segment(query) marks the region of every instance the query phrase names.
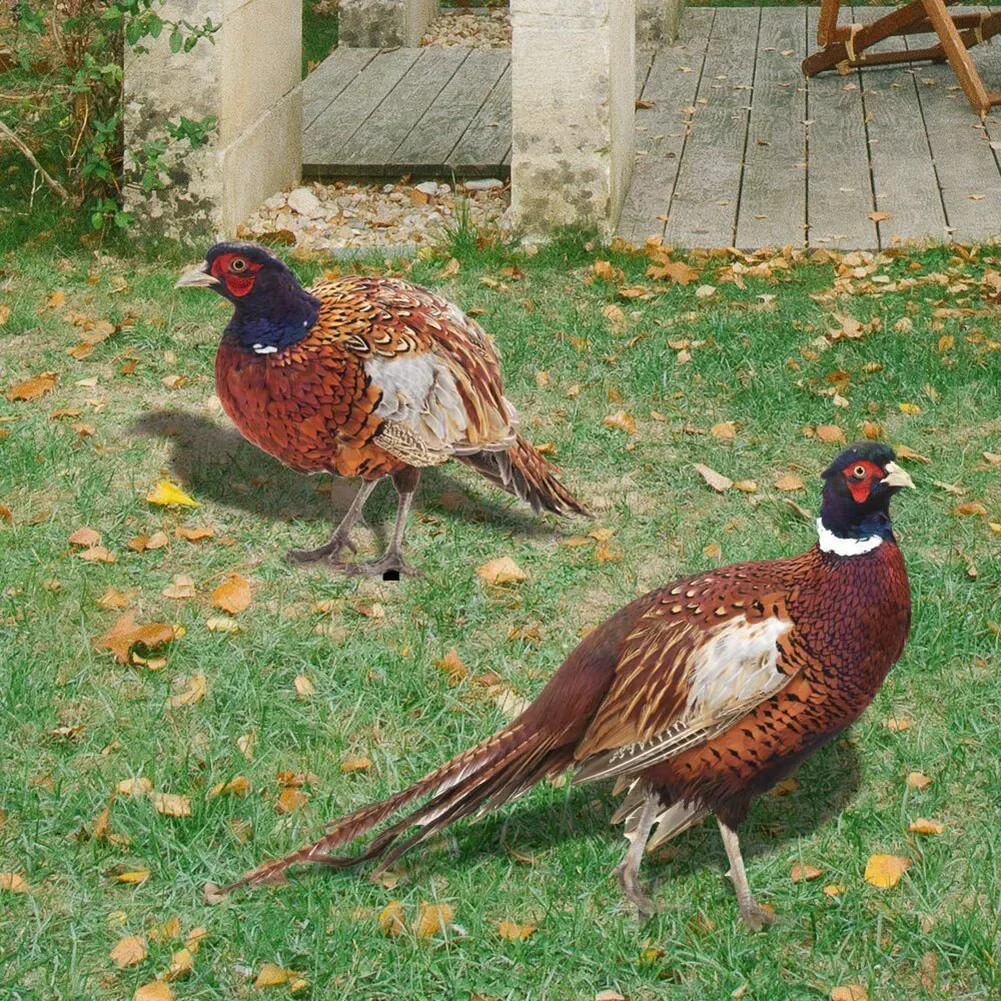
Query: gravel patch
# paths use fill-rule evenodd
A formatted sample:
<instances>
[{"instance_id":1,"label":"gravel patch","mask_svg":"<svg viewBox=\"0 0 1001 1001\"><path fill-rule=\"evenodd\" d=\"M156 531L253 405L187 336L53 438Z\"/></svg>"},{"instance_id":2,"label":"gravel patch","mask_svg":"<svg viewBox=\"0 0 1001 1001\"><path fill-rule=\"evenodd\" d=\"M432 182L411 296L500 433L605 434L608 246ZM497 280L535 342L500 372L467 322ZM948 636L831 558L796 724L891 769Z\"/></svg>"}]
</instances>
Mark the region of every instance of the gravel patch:
<instances>
[{"instance_id":1,"label":"gravel patch","mask_svg":"<svg viewBox=\"0 0 1001 1001\"><path fill-rule=\"evenodd\" d=\"M445 47L460 46L478 48L509 48L511 44L511 24L509 10L504 8L444 9L430 25L421 41L421 45Z\"/></svg>"},{"instance_id":2,"label":"gravel patch","mask_svg":"<svg viewBox=\"0 0 1001 1001\"><path fill-rule=\"evenodd\" d=\"M325 251L344 255L375 249L395 253L408 252L438 241L446 228L455 226L462 212L467 213L470 223L477 228L495 228L510 202L508 185L496 178L461 183L457 194L450 184L431 181L372 184L354 182L310 183L271 196L239 230L240 237L272 241L310 251Z\"/></svg>"}]
</instances>

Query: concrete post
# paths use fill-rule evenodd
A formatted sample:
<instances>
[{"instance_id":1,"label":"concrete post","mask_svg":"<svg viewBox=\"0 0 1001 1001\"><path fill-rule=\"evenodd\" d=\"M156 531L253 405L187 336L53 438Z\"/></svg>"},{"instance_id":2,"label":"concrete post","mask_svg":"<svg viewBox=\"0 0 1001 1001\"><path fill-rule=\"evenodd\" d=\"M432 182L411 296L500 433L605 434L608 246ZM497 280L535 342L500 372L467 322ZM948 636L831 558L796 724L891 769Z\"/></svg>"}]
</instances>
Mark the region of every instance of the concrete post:
<instances>
[{"instance_id":1,"label":"concrete post","mask_svg":"<svg viewBox=\"0 0 1001 1001\"><path fill-rule=\"evenodd\" d=\"M511 223L527 233L540 233L562 226L596 226L606 238L614 232L634 160L634 0L512 0L513 40L512 67L513 123Z\"/></svg>"},{"instance_id":2,"label":"concrete post","mask_svg":"<svg viewBox=\"0 0 1001 1001\"><path fill-rule=\"evenodd\" d=\"M156 40L145 40L146 54L126 50L125 87L126 206L149 231L202 243L207 235L233 236L238 225L270 195L300 178L302 161L301 46L301 4L285 0L168 0L158 11L165 18L200 23L207 17L221 26L211 41L201 40L190 53L170 53L167 30ZM186 142L169 139L161 180L168 182L165 189L145 192L129 151L140 150L144 142L165 138L164 122L178 121L181 115L193 120L214 114L219 128L207 144L192 152Z\"/></svg>"},{"instance_id":3,"label":"concrete post","mask_svg":"<svg viewBox=\"0 0 1001 1001\"><path fill-rule=\"evenodd\" d=\"M429 24L437 16L440 0L341 0L338 10L339 14L338 31L339 44L354 47L417 47Z\"/></svg>"},{"instance_id":4,"label":"concrete post","mask_svg":"<svg viewBox=\"0 0 1001 1001\"><path fill-rule=\"evenodd\" d=\"M677 39L684 7L684 0L636 0L636 37L638 46L655 46L672 43Z\"/></svg>"}]
</instances>

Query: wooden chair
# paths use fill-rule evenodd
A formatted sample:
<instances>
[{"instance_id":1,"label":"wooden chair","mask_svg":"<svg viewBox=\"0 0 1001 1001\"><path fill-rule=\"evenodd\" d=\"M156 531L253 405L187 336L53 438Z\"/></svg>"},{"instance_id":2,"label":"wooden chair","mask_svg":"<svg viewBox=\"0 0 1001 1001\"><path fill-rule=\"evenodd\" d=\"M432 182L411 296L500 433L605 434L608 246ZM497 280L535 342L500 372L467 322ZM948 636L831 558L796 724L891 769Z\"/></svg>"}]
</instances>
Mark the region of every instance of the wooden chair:
<instances>
[{"instance_id":1,"label":"wooden chair","mask_svg":"<svg viewBox=\"0 0 1001 1001\"><path fill-rule=\"evenodd\" d=\"M991 107L1001 103L1001 92L987 90L968 51L973 46L1001 32L1001 12L950 15L946 8L958 0L914 0L871 23L837 25L841 0L822 0L817 39L820 49L802 62L802 69L807 78L832 67L844 73L855 67L925 60L949 62L974 111L984 118ZM939 40L937 44L925 48L873 53L865 52L869 47L890 36L935 32Z\"/></svg>"}]
</instances>

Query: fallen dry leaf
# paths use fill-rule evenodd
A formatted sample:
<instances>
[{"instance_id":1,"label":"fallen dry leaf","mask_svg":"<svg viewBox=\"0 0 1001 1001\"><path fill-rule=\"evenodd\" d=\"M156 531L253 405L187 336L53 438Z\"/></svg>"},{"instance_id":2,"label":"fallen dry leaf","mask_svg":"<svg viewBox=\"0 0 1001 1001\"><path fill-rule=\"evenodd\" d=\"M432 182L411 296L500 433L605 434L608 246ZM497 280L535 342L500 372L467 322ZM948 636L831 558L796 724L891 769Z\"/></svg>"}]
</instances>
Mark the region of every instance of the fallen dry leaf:
<instances>
[{"instance_id":1,"label":"fallen dry leaf","mask_svg":"<svg viewBox=\"0 0 1001 1001\"><path fill-rule=\"evenodd\" d=\"M185 688L168 699L168 705L172 707L181 707L195 704L203 699L207 691L207 677L203 674L196 674L189 679Z\"/></svg>"},{"instance_id":2,"label":"fallen dry leaf","mask_svg":"<svg viewBox=\"0 0 1001 1001\"><path fill-rule=\"evenodd\" d=\"M348 773L367 770L371 767L372 763L371 759L365 756L353 755L349 754L343 758L340 767L341 772Z\"/></svg>"},{"instance_id":3,"label":"fallen dry leaf","mask_svg":"<svg viewBox=\"0 0 1001 1001\"><path fill-rule=\"evenodd\" d=\"M832 897L839 896L845 893L846 887L840 884L828 884L823 887L823 891L827 896Z\"/></svg>"},{"instance_id":4,"label":"fallen dry leaf","mask_svg":"<svg viewBox=\"0 0 1001 1001\"><path fill-rule=\"evenodd\" d=\"M418 938L430 938L443 931L454 916L454 909L447 903L434 904L426 903L420 903L418 917L415 925L415 933Z\"/></svg>"},{"instance_id":5,"label":"fallen dry leaf","mask_svg":"<svg viewBox=\"0 0 1001 1001\"><path fill-rule=\"evenodd\" d=\"M189 575L179 574L173 577L173 582L161 591L161 594L168 599L177 600L183 600L195 598L197 596L197 592L194 581Z\"/></svg>"},{"instance_id":6,"label":"fallen dry leaf","mask_svg":"<svg viewBox=\"0 0 1001 1001\"><path fill-rule=\"evenodd\" d=\"M230 780L219 783L212 788L208 794L208 798L214 798L221 795L234 795L242 798L249 794L251 788L249 780L245 776L239 775Z\"/></svg>"},{"instance_id":7,"label":"fallen dry leaf","mask_svg":"<svg viewBox=\"0 0 1001 1001\"><path fill-rule=\"evenodd\" d=\"M883 726L892 732L900 732L911 729L912 725L911 721L906 718L892 718L886 718L883 722Z\"/></svg>"},{"instance_id":8,"label":"fallen dry leaf","mask_svg":"<svg viewBox=\"0 0 1001 1001\"><path fill-rule=\"evenodd\" d=\"M913 416L921 413L921 407L915 404L907 402L898 403L898 409L904 414Z\"/></svg>"},{"instance_id":9,"label":"fallen dry leaf","mask_svg":"<svg viewBox=\"0 0 1001 1001\"><path fill-rule=\"evenodd\" d=\"M177 486L165 480L161 480L157 485L146 497L147 502L162 506L178 506L195 507L200 506L199 502L192 498Z\"/></svg>"},{"instance_id":10,"label":"fallen dry leaf","mask_svg":"<svg viewBox=\"0 0 1001 1001\"><path fill-rule=\"evenodd\" d=\"M252 598L251 590L249 582L239 574L233 574L225 581L216 587L211 596L211 605L233 615L240 613L250 605Z\"/></svg>"},{"instance_id":11,"label":"fallen dry leaf","mask_svg":"<svg viewBox=\"0 0 1001 1001\"><path fill-rule=\"evenodd\" d=\"M304 699L317 693L315 686L308 676L301 674L294 677L294 686L298 700Z\"/></svg>"},{"instance_id":12,"label":"fallen dry leaf","mask_svg":"<svg viewBox=\"0 0 1001 1001\"><path fill-rule=\"evenodd\" d=\"M192 972L194 964L194 954L189 948L185 947L173 953L170 965L166 973L162 975L165 980L173 980L181 978Z\"/></svg>"},{"instance_id":13,"label":"fallen dry leaf","mask_svg":"<svg viewBox=\"0 0 1001 1001\"><path fill-rule=\"evenodd\" d=\"M100 533L96 530L90 527L82 527L77 529L69 535L67 541L71 544L87 548L91 548L100 544L102 538Z\"/></svg>"},{"instance_id":14,"label":"fallen dry leaf","mask_svg":"<svg viewBox=\"0 0 1001 1001\"><path fill-rule=\"evenodd\" d=\"M264 963L261 967L254 982L254 987L261 988L284 985L298 975L294 971L283 968L272 963Z\"/></svg>"},{"instance_id":15,"label":"fallen dry leaf","mask_svg":"<svg viewBox=\"0 0 1001 1001\"><path fill-rule=\"evenodd\" d=\"M174 995L169 985L165 982L161 980L155 980L139 987L135 991L133 997L133 1001L174 1001Z\"/></svg>"},{"instance_id":16,"label":"fallen dry leaf","mask_svg":"<svg viewBox=\"0 0 1001 1001\"><path fill-rule=\"evenodd\" d=\"M206 626L209 631L217 632L234 633L240 630L239 622L227 616L211 616L206 621Z\"/></svg>"},{"instance_id":17,"label":"fallen dry leaf","mask_svg":"<svg viewBox=\"0 0 1001 1001\"><path fill-rule=\"evenodd\" d=\"M815 431L816 438L821 442L825 444L838 444L846 442L846 437L844 431L836 425L826 424L821 424L816 426Z\"/></svg>"},{"instance_id":18,"label":"fallen dry leaf","mask_svg":"<svg viewBox=\"0 0 1001 1001\"><path fill-rule=\"evenodd\" d=\"M629 434L636 434L638 429L633 417L624 410L620 410L612 414L608 415L602 419L602 424L607 427L625 432Z\"/></svg>"},{"instance_id":19,"label":"fallen dry leaf","mask_svg":"<svg viewBox=\"0 0 1001 1001\"><path fill-rule=\"evenodd\" d=\"M987 508L981 503L977 501L959 503L950 511L953 515L961 517L974 516L984 517L988 514Z\"/></svg>"},{"instance_id":20,"label":"fallen dry leaf","mask_svg":"<svg viewBox=\"0 0 1001 1001\"><path fill-rule=\"evenodd\" d=\"M712 437L718 440L730 441L735 439L737 430L736 422L730 421L713 424L709 432Z\"/></svg>"},{"instance_id":21,"label":"fallen dry leaf","mask_svg":"<svg viewBox=\"0 0 1001 1001\"><path fill-rule=\"evenodd\" d=\"M785 492L791 492L805 490L805 485L802 479L797 475L790 473L784 473L776 479L774 485L776 489Z\"/></svg>"},{"instance_id":22,"label":"fallen dry leaf","mask_svg":"<svg viewBox=\"0 0 1001 1001\"><path fill-rule=\"evenodd\" d=\"M1001 466L1001 454L993 453L985 450L982 454L984 459L991 465L997 466Z\"/></svg>"},{"instance_id":23,"label":"fallen dry leaf","mask_svg":"<svg viewBox=\"0 0 1001 1001\"><path fill-rule=\"evenodd\" d=\"M491 560L476 569L476 573L489 584L497 585L512 582L520 582L528 579L528 573L520 568L511 557L505 556Z\"/></svg>"},{"instance_id":24,"label":"fallen dry leaf","mask_svg":"<svg viewBox=\"0 0 1001 1001\"><path fill-rule=\"evenodd\" d=\"M214 537L215 532L211 529L203 527L197 527L177 526L174 531L175 536L191 542L195 542Z\"/></svg>"},{"instance_id":25,"label":"fallen dry leaf","mask_svg":"<svg viewBox=\"0 0 1001 1001\"><path fill-rule=\"evenodd\" d=\"M830 996L831 1001L868 1001L868 994L866 988L859 984L850 984L832 988ZM879 215L888 216L888 213L871 213L871 216Z\"/></svg>"},{"instance_id":26,"label":"fallen dry leaf","mask_svg":"<svg viewBox=\"0 0 1001 1001\"><path fill-rule=\"evenodd\" d=\"M309 798L309 794L303 792L299 789L293 786L287 786L281 791L275 804L275 809L278 814L287 814L299 809L307 803Z\"/></svg>"},{"instance_id":27,"label":"fallen dry leaf","mask_svg":"<svg viewBox=\"0 0 1001 1001\"><path fill-rule=\"evenodd\" d=\"M497 928L499 937L506 940L519 941L525 941L533 935L537 929L535 925L529 924L525 925L509 920L502 920L497 923Z\"/></svg>"},{"instance_id":28,"label":"fallen dry leaf","mask_svg":"<svg viewBox=\"0 0 1001 1001\"><path fill-rule=\"evenodd\" d=\"M57 375L53 372L45 372L38 376L13 385L5 393L6 398L11 401L32 401L52 391L56 387Z\"/></svg>"},{"instance_id":29,"label":"fallen dry leaf","mask_svg":"<svg viewBox=\"0 0 1001 1001\"><path fill-rule=\"evenodd\" d=\"M115 556L104 547L99 545L93 546L76 554L81 559L88 562L95 562L112 563L116 562Z\"/></svg>"},{"instance_id":30,"label":"fallen dry leaf","mask_svg":"<svg viewBox=\"0 0 1001 1001\"><path fill-rule=\"evenodd\" d=\"M468 674L468 670L460 659L456 649L452 648L440 659L433 661L434 666L447 674L449 684L454 686L460 683Z\"/></svg>"},{"instance_id":31,"label":"fallen dry leaf","mask_svg":"<svg viewBox=\"0 0 1001 1001\"><path fill-rule=\"evenodd\" d=\"M22 875L14 872L0 872L0 891L12 893L26 893L30 892L30 886Z\"/></svg>"},{"instance_id":32,"label":"fallen dry leaf","mask_svg":"<svg viewBox=\"0 0 1001 1001\"><path fill-rule=\"evenodd\" d=\"M150 798L158 812L166 816L179 817L186 817L191 816L191 806L189 797L181 795L156 792L151 792Z\"/></svg>"},{"instance_id":33,"label":"fallen dry leaf","mask_svg":"<svg viewBox=\"0 0 1001 1001\"><path fill-rule=\"evenodd\" d=\"M109 955L119 969L123 969L141 963L148 955L147 943L144 936L128 936L120 939L111 951Z\"/></svg>"},{"instance_id":34,"label":"fallen dry leaf","mask_svg":"<svg viewBox=\"0 0 1001 1001\"><path fill-rule=\"evenodd\" d=\"M405 925L403 909L399 900L393 899L378 914L378 923L384 934L395 937L405 932Z\"/></svg>"},{"instance_id":35,"label":"fallen dry leaf","mask_svg":"<svg viewBox=\"0 0 1001 1001\"><path fill-rule=\"evenodd\" d=\"M945 824L925 818L918 818L908 824L908 830L913 833L924 835L939 835L943 833Z\"/></svg>"},{"instance_id":36,"label":"fallen dry leaf","mask_svg":"<svg viewBox=\"0 0 1001 1001\"><path fill-rule=\"evenodd\" d=\"M868 860L864 875L865 881L874 887L886 889L896 886L899 882L903 874L913 861L909 858L886 854L873 854Z\"/></svg>"},{"instance_id":37,"label":"fallen dry leaf","mask_svg":"<svg viewBox=\"0 0 1001 1001\"><path fill-rule=\"evenodd\" d=\"M879 222L886 221L892 218L892 213L884 211L873 211L868 214L868 217L873 221L878 223ZM845 1001L845 999L834 999L834 1001ZM856 999L847 999L847 1001L856 1001Z\"/></svg>"},{"instance_id":38,"label":"fallen dry leaf","mask_svg":"<svg viewBox=\"0 0 1001 1001\"><path fill-rule=\"evenodd\" d=\"M139 885L145 882L150 876L150 871L146 869L137 869L133 870L125 869L125 870L113 873L112 878L119 882L131 885Z\"/></svg>"},{"instance_id":39,"label":"fallen dry leaf","mask_svg":"<svg viewBox=\"0 0 1001 1001\"><path fill-rule=\"evenodd\" d=\"M906 783L908 787L921 791L928 787L932 782L932 778L920 772L913 771L908 773L906 779Z\"/></svg>"},{"instance_id":40,"label":"fallen dry leaf","mask_svg":"<svg viewBox=\"0 0 1001 1001\"><path fill-rule=\"evenodd\" d=\"M932 460L928 457L916 452L907 446L898 444L894 448L899 459L919 462L925 464L930 464Z\"/></svg>"},{"instance_id":41,"label":"fallen dry leaf","mask_svg":"<svg viewBox=\"0 0 1001 1001\"><path fill-rule=\"evenodd\" d=\"M127 612L120 616L108 631L93 641L96 649L113 651L118 662L124 664L129 662L129 656L133 647L141 645L147 649L154 649L173 640L176 636L174 626L158 622L143 624L135 623L134 612Z\"/></svg>"},{"instance_id":42,"label":"fallen dry leaf","mask_svg":"<svg viewBox=\"0 0 1001 1001\"><path fill-rule=\"evenodd\" d=\"M133 591L124 592L113 588L108 588L100 597L96 599L96 603L101 606L109 609L120 610L127 608L135 592Z\"/></svg>"},{"instance_id":43,"label":"fallen dry leaf","mask_svg":"<svg viewBox=\"0 0 1001 1001\"><path fill-rule=\"evenodd\" d=\"M793 882L807 881L811 881L816 879L823 875L823 870L811 864L801 863L795 863L792 867L790 875Z\"/></svg>"},{"instance_id":44,"label":"fallen dry leaf","mask_svg":"<svg viewBox=\"0 0 1001 1001\"><path fill-rule=\"evenodd\" d=\"M684 262L679 262L666 260L659 263L654 263L649 266L646 271L647 276L657 280L668 280L685 286L699 278L699 272Z\"/></svg>"},{"instance_id":45,"label":"fallen dry leaf","mask_svg":"<svg viewBox=\"0 0 1001 1001\"><path fill-rule=\"evenodd\" d=\"M730 489L733 485L733 481L704 464L698 463L693 467L702 477L707 484L716 492L723 493Z\"/></svg>"}]
</instances>

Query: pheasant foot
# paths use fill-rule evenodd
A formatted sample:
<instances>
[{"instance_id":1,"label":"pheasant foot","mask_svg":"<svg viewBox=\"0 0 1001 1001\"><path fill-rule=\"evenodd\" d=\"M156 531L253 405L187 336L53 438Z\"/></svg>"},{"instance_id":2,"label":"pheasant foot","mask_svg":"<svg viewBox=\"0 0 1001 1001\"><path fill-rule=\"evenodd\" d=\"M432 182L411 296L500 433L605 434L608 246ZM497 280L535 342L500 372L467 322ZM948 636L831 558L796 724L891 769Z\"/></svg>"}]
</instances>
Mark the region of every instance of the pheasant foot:
<instances>
[{"instance_id":1,"label":"pheasant foot","mask_svg":"<svg viewBox=\"0 0 1001 1001\"><path fill-rule=\"evenodd\" d=\"M371 576L397 580L403 576L420 576L420 571L406 562L402 554L398 549L391 548L378 560L344 564L337 567L350 576Z\"/></svg>"},{"instance_id":2,"label":"pheasant foot","mask_svg":"<svg viewBox=\"0 0 1001 1001\"><path fill-rule=\"evenodd\" d=\"M336 533L325 545L309 550L303 550L291 549L286 552L286 560L291 563L302 564L317 562L324 560L335 561L343 549L347 549L352 553L356 552L356 547L347 537L347 532L342 537L340 533Z\"/></svg>"}]
</instances>

